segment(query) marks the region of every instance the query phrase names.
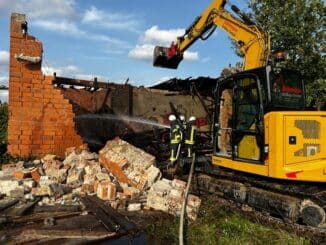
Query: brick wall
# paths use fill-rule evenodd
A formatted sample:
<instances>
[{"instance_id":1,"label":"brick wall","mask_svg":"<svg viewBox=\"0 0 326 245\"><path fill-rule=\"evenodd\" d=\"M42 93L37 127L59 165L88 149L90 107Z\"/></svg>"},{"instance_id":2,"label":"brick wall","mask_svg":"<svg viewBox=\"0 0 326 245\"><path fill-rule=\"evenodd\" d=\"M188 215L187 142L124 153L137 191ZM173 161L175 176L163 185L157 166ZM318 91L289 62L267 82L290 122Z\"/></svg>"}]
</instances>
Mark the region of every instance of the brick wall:
<instances>
[{"instance_id":1,"label":"brick wall","mask_svg":"<svg viewBox=\"0 0 326 245\"><path fill-rule=\"evenodd\" d=\"M10 58L9 81L9 112L8 135L8 152L13 155L20 156L27 156L31 155L38 156L42 156L49 153L60 155L64 155L64 150L68 147L82 144L82 138L76 133L74 119L74 114L72 110L72 106L67 99L65 99L60 90L53 87L52 83L53 77L43 75L41 69L41 62L37 63L32 63L24 61L20 61L14 56L21 54L32 57L42 57L42 43L29 34L23 34L22 25L25 21L25 15L13 13L11 17L10 34Z\"/></svg>"}]
</instances>

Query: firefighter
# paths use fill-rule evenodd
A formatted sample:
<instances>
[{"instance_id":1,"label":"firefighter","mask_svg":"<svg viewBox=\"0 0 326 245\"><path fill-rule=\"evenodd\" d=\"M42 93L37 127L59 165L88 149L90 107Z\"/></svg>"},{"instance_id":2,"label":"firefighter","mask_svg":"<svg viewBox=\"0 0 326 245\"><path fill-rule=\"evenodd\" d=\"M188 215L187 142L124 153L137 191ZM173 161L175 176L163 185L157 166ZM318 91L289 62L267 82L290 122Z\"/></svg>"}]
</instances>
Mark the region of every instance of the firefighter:
<instances>
[{"instance_id":1,"label":"firefighter","mask_svg":"<svg viewBox=\"0 0 326 245\"><path fill-rule=\"evenodd\" d=\"M185 117L184 115L180 115L179 117L182 127L182 132L185 132L186 128L186 124ZM184 141L184 136L182 140ZM183 144L184 144L184 142L180 142Z\"/></svg>"},{"instance_id":2,"label":"firefighter","mask_svg":"<svg viewBox=\"0 0 326 245\"><path fill-rule=\"evenodd\" d=\"M171 151L170 160L172 166L173 164L178 158L180 150L182 138L182 130L176 119L176 116L172 114L169 116L170 126L170 147Z\"/></svg>"},{"instance_id":3,"label":"firefighter","mask_svg":"<svg viewBox=\"0 0 326 245\"><path fill-rule=\"evenodd\" d=\"M185 143L187 150L187 157L192 157L192 155L194 148L196 135L197 131L196 122L196 118L193 116L191 116L186 124L185 137Z\"/></svg>"}]
</instances>

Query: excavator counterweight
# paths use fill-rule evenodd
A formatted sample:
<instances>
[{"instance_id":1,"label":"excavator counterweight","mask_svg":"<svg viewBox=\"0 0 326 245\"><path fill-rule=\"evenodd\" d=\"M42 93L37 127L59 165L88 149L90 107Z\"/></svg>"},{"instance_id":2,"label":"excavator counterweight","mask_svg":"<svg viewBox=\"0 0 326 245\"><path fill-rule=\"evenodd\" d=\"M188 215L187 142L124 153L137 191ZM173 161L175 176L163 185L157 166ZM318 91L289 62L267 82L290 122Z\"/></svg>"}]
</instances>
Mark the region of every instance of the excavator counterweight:
<instances>
[{"instance_id":1,"label":"excavator counterweight","mask_svg":"<svg viewBox=\"0 0 326 245\"><path fill-rule=\"evenodd\" d=\"M182 60L183 59L183 55L173 54L175 55L169 56L169 53L171 49L171 48L159 46L156 46L154 50L153 65L156 67L160 67L173 69L177 69L177 68L179 64Z\"/></svg>"}]
</instances>

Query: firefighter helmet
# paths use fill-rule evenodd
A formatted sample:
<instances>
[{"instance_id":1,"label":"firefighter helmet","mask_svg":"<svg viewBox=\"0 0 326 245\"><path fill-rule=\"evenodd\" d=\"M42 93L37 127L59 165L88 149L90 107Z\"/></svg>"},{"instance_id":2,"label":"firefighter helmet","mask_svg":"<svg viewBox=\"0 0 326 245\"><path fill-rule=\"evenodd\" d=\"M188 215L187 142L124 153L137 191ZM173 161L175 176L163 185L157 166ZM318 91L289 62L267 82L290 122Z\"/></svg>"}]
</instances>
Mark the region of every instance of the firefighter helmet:
<instances>
[{"instance_id":1,"label":"firefighter helmet","mask_svg":"<svg viewBox=\"0 0 326 245\"><path fill-rule=\"evenodd\" d=\"M176 116L172 114L169 116L169 121L173 121L176 120Z\"/></svg>"},{"instance_id":2,"label":"firefighter helmet","mask_svg":"<svg viewBox=\"0 0 326 245\"><path fill-rule=\"evenodd\" d=\"M185 116L184 115L180 115L180 120L183 121L185 120Z\"/></svg>"},{"instance_id":3,"label":"firefighter helmet","mask_svg":"<svg viewBox=\"0 0 326 245\"><path fill-rule=\"evenodd\" d=\"M196 117L192 116L189 118L189 121L196 121Z\"/></svg>"}]
</instances>

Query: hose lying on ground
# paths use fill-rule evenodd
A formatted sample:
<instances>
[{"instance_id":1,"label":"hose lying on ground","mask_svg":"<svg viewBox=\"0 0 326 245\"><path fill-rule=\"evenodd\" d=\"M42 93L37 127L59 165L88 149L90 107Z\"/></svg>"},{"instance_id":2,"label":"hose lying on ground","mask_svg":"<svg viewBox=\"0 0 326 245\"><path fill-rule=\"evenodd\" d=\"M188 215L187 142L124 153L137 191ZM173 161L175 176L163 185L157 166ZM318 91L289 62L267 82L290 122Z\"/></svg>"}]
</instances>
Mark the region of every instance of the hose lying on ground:
<instances>
[{"instance_id":1,"label":"hose lying on ground","mask_svg":"<svg viewBox=\"0 0 326 245\"><path fill-rule=\"evenodd\" d=\"M191 183L192 177L194 170L194 165L196 157L194 152L192 155L192 161L190 170L189 174L186 188L184 194L183 202L180 217L179 234L179 245L183 245L184 243L183 233L184 223L184 219L187 203L188 194Z\"/></svg>"}]
</instances>

